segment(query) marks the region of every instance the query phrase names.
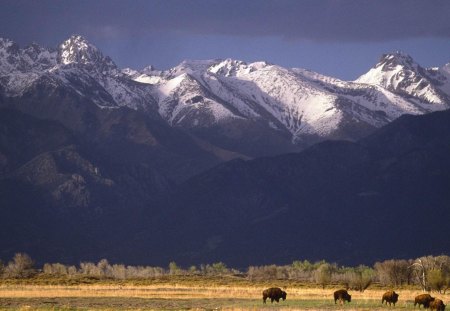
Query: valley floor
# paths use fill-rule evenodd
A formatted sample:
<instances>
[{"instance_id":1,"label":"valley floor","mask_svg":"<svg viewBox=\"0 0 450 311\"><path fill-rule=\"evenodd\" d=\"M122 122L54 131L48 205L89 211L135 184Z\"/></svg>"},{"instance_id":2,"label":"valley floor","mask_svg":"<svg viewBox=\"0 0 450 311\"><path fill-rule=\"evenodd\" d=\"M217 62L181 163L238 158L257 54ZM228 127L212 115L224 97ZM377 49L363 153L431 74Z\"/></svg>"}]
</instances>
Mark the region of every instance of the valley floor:
<instances>
[{"instance_id":1,"label":"valley floor","mask_svg":"<svg viewBox=\"0 0 450 311\"><path fill-rule=\"evenodd\" d=\"M125 284L121 285L108 284L74 285L44 285L4 284L0 285L0 310L219 310L257 310L261 309L294 310L390 310L388 306L381 306L381 297L386 289L369 289L362 293L351 291L352 302L343 306L334 304L332 292L337 288L332 288L284 287L288 294L287 300L263 305L261 297L261 291L268 286L198 285L175 284L138 285ZM413 300L415 296L422 292L418 289L395 290L401 295L395 309L408 310L414 310ZM432 295L441 299L448 303L450 294L440 295L434 292Z\"/></svg>"}]
</instances>

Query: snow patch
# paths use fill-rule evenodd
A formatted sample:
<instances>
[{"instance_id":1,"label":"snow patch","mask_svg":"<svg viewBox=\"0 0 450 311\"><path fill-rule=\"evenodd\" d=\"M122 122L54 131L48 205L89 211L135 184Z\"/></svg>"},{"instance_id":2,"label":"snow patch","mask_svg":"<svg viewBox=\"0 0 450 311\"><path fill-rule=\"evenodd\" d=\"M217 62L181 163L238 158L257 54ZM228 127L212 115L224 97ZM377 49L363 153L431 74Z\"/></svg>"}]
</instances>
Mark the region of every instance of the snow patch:
<instances>
[{"instance_id":1,"label":"snow patch","mask_svg":"<svg viewBox=\"0 0 450 311\"><path fill-rule=\"evenodd\" d=\"M182 74L180 75L167 81L159 86L158 89L160 95L159 100L163 100L171 94L175 88L179 86L182 81L186 78L186 74Z\"/></svg>"}]
</instances>

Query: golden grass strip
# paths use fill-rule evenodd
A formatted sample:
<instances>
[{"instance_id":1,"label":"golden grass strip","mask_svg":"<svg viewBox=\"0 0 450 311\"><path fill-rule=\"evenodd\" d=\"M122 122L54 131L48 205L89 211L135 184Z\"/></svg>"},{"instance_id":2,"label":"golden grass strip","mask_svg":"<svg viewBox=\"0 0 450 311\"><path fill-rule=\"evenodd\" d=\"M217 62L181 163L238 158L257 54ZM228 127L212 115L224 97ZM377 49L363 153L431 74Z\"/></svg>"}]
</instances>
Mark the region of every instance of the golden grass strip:
<instances>
[{"instance_id":1,"label":"golden grass strip","mask_svg":"<svg viewBox=\"0 0 450 311\"><path fill-rule=\"evenodd\" d=\"M69 286L47 285L0 285L0 297L7 298L44 298L67 297L107 297L140 298L183 299L260 299L262 291L265 287L241 286L192 286L177 284L164 284L140 286L126 285L81 285ZM324 289L316 288L289 287L284 289L288 292L288 300L317 300L332 299L335 288L328 288ZM381 300L382 294L386 291L381 289L369 289L362 293L354 291L349 291L352 296L352 300ZM415 296L421 293L421 291L408 289L402 290L401 288L398 292L402 301L409 300L413 300ZM445 301L449 301L449 294L444 295L434 294L432 295Z\"/></svg>"}]
</instances>

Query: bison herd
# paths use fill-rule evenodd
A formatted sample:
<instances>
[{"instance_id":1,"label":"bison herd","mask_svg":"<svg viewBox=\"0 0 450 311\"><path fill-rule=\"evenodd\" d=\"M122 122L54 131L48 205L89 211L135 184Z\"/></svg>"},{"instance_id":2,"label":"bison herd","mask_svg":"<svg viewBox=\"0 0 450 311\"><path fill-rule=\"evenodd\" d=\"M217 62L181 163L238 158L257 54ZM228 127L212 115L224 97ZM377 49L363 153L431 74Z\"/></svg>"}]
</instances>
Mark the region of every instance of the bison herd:
<instances>
[{"instance_id":1,"label":"bison herd","mask_svg":"<svg viewBox=\"0 0 450 311\"><path fill-rule=\"evenodd\" d=\"M422 294L415 297L414 306L418 305L420 309L421 304L422 305L423 305L425 309L435 310L440 311L444 311L446 306L443 302L442 300L432 297L428 294Z\"/></svg>"},{"instance_id":2,"label":"bison herd","mask_svg":"<svg viewBox=\"0 0 450 311\"><path fill-rule=\"evenodd\" d=\"M417 304L420 310L421 305L426 309L434 310L439 311L445 311L445 305L442 300L432 297L428 294L422 294L415 297L414 304L415 308ZM272 304L274 300L278 303L280 299L286 300L287 293L279 288L277 287L273 287L267 289L263 291L263 303L265 304L268 297L271 301ZM339 301L342 305L346 301L351 303L351 295L344 288L333 293L335 305ZM383 294L382 299L382 303L391 306L391 304L395 305L398 301L399 295L392 290L389 290Z\"/></svg>"}]
</instances>

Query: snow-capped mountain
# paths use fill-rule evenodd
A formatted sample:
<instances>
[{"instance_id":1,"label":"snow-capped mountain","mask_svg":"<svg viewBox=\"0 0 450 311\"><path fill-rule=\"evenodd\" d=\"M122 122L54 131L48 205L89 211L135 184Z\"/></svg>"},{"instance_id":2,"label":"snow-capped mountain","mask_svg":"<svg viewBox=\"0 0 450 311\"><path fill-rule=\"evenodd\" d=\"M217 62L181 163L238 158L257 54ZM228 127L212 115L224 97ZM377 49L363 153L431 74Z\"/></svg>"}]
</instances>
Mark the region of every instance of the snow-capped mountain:
<instances>
[{"instance_id":1,"label":"snow-capped mountain","mask_svg":"<svg viewBox=\"0 0 450 311\"><path fill-rule=\"evenodd\" d=\"M84 38L80 36L72 36L61 44L58 51L58 63L65 65L72 64L81 64L87 66L92 66L91 70L96 70L100 73L105 75L108 73L113 75L118 74L117 66L115 64L109 57L105 57L96 47L91 44Z\"/></svg>"},{"instance_id":2,"label":"snow-capped mountain","mask_svg":"<svg viewBox=\"0 0 450 311\"><path fill-rule=\"evenodd\" d=\"M448 72L445 65L442 69L434 68L423 68L418 64L407 54L400 52L389 54L385 54L377 64L365 74L358 78L355 82L378 85L397 94L409 97L419 105L427 111L433 111L446 109L449 107L450 95L450 82Z\"/></svg>"},{"instance_id":3,"label":"snow-capped mountain","mask_svg":"<svg viewBox=\"0 0 450 311\"><path fill-rule=\"evenodd\" d=\"M290 151L324 139L356 139L404 114L420 114L450 108L450 64L438 69L424 69L406 54L396 53L384 55L379 63L367 73L354 81L344 81L299 68L286 68L264 62L247 63L238 60L226 59L185 61L172 69L161 71L149 66L141 70L126 69L120 70L112 60L81 36L75 35L65 41L56 49L48 49L35 44L22 49L10 40L0 38L0 90L4 97L20 99L23 94L37 92L35 88L52 85L65 88L88 102L103 108L127 107L160 117L172 126L182 128L208 144L252 156ZM257 151L248 150L249 146L256 146Z\"/></svg>"},{"instance_id":4,"label":"snow-capped mountain","mask_svg":"<svg viewBox=\"0 0 450 311\"><path fill-rule=\"evenodd\" d=\"M435 75L437 79L428 78L429 86L420 92L407 92L376 81L368 81L364 76L354 82L347 82L302 69L288 69L263 62L247 64L241 61L228 60L187 61L167 71L132 72L131 79L155 85L154 97L158 100L159 112L171 125L189 128L202 128L239 119L250 121L262 120L274 130L287 131L291 134L294 142L302 142L306 137L325 138L355 138L355 128L377 128L404 114L420 114L448 108L450 100L440 91L435 91L434 84L445 85L445 76L428 69L428 76ZM439 98L439 102L430 105L429 98ZM416 71L426 71L415 65ZM376 76L372 71L366 77ZM405 56L405 61L412 59ZM436 97L436 92L442 96Z\"/></svg>"},{"instance_id":5,"label":"snow-capped mountain","mask_svg":"<svg viewBox=\"0 0 450 311\"><path fill-rule=\"evenodd\" d=\"M43 82L67 87L100 107L114 107L127 106L134 109L146 109L153 105L153 100L149 93L149 87L135 82L122 73L111 59L105 56L94 46L82 37L74 35L65 41L56 49L49 49L33 44L22 49L15 43L7 39L0 39L0 83L3 87L8 97L18 97Z\"/></svg>"},{"instance_id":6,"label":"snow-capped mountain","mask_svg":"<svg viewBox=\"0 0 450 311\"><path fill-rule=\"evenodd\" d=\"M361 256L373 262L373 253L361 255L360 248L365 245L383 246L378 231L387 233L384 237L403 231L396 247L388 246L386 252L396 249L403 253L418 251L407 247L424 213L436 216L430 222L436 224L426 236L418 234L424 253L443 250L428 247L427 238L438 236L447 218L449 197L445 187L449 182L449 111L432 113L421 117L400 116L404 114L421 114L450 108L450 63L441 68L422 68L406 55L385 56L380 63L356 81L344 81L300 68L286 68L264 62L247 63L233 59L185 61L170 70L157 70L150 65L142 70L119 69L113 61L81 36L72 36L53 50L35 44L22 48L10 40L0 38L0 199L2 210L0 225L9 235L0 240L0 250L12 251L18 247L25 251L30 247L45 258L59 258L61 252L76 262L87 254L94 259L104 255L121 260L159 258L164 261L178 259L215 262L246 248L250 261L262 254L260 244L273 240L278 247L267 260L286 260L303 254L313 246L333 239L318 232L314 239L286 253L286 243L311 233L318 227L330 227L331 236L337 232L345 238L367 227L367 237L350 240L344 252L316 252L310 255L321 259L333 253L346 258ZM331 141L294 153L315 142L326 139L356 139L370 133L368 137L355 142ZM391 214L391 222L377 218L381 214ZM240 257L236 265L250 264ZM349 228L345 223L349 217L354 220ZM242 244L242 235L252 238ZM444 245L443 240L433 244Z\"/></svg>"}]
</instances>

